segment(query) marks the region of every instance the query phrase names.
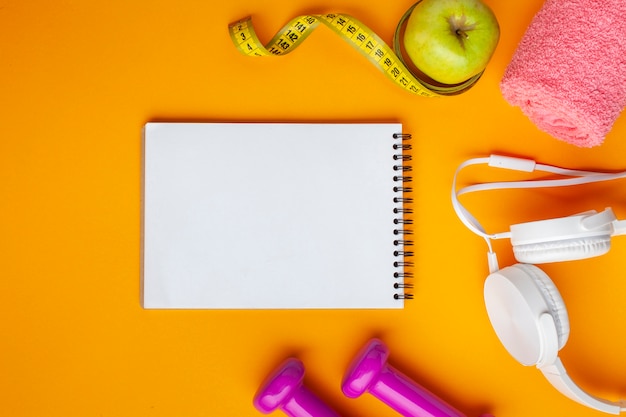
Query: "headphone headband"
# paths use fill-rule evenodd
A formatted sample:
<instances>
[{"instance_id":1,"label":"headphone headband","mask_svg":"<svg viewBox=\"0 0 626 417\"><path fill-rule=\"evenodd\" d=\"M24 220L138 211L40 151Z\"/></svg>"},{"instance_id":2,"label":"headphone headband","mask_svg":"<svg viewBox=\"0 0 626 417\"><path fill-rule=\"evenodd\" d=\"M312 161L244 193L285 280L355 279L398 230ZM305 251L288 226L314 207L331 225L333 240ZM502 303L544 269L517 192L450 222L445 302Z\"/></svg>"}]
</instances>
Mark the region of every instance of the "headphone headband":
<instances>
[{"instance_id":1,"label":"headphone headband","mask_svg":"<svg viewBox=\"0 0 626 417\"><path fill-rule=\"evenodd\" d=\"M617 402L613 402L596 397L582 390L570 377L560 359L557 357L556 361L552 364L543 368L539 368L548 381L560 392L567 397L579 403L599 411L617 415L626 410L626 401L622 400Z\"/></svg>"}]
</instances>

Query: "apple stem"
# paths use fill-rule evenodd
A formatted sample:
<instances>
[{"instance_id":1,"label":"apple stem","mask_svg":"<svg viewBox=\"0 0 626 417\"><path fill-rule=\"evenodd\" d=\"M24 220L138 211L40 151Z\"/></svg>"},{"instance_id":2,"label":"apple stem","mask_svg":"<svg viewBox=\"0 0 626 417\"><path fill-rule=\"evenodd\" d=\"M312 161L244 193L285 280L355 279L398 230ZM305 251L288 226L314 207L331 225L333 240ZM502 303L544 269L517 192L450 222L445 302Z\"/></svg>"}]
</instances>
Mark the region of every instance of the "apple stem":
<instances>
[{"instance_id":1,"label":"apple stem","mask_svg":"<svg viewBox=\"0 0 626 417\"><path fill-rule=\"evenodd\" d=\"M456 31L456 35L460 37L464 37L462 38L467 39L469 38L469 36L466 32L461 29L457 29Z\"/></svg>"}]
</instances>

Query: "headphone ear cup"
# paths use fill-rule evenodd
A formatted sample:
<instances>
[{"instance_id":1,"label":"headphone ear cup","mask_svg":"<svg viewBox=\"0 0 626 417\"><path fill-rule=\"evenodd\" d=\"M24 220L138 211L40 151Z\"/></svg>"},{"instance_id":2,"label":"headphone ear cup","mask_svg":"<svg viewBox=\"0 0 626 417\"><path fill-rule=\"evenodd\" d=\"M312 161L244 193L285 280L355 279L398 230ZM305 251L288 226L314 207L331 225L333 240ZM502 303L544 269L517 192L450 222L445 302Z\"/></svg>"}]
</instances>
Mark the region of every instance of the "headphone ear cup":
<instances>
[{"instance_id":1,"label":"headphone ear cup","mask_svg":"<svg viewBox=\"0 0 626 417\"><path fill-rule=\"evenodd\" d=\"M570 325L566 307L562 297L556 286L546 273L536 266L528 264L516 264L516 267L524 270L531 278L540 290L549 309L549 313L554 319L557 331L559 344L558 346L559 350L564 347L569 337L570 331Z\"/></svg>"},{"instance_id":2,"label":"headphone ear cup","mask_svg":"<svg viewBox=\"0 0 626 417\"><path fill-rule=\"evenodd\" d=\"M606 253L610 250L611 240L610 236L599 236L539 243L514 245L513 248L514 256L518 262L532 264L540 264L544 263L568 261L588 258L602 255Z\"/></svg>"},{"instance_id":3,"label":"headphone ear cup","mask_svg":"<svg viewBox=\"0 0 626 417\"><path fill-rule=\"evenodd\" d=\"M570 327L565 305L562 298L555 285L543 271L534 265L522 264L516 264L491 274L485 282L484 293L487 312L492 325L499 339L510 354L523 365L535 365L547 356L556 356L558 350L564 346L569 336ZM556 352L543 352L550 343L543 339L546 337L540 323L541 317L547 314L552 318L557 335L552 335L559 347Z\"/></svg>"},{"instance_id":4,"label":"headphone ear cup","mask_svg":"<svg viewBox=\"0 0 626 417\"><path fill-rule=\"evenodd\" d=\"M518 262L538 264L542 263L566 261L590 258L604 254L609 251L612 232L612 221L616 220L615 216L610 208L598 213L594 210L580 214L564 217L517 224L510 226L510 236L515 256Z\"/></svg>"}]
</instances>

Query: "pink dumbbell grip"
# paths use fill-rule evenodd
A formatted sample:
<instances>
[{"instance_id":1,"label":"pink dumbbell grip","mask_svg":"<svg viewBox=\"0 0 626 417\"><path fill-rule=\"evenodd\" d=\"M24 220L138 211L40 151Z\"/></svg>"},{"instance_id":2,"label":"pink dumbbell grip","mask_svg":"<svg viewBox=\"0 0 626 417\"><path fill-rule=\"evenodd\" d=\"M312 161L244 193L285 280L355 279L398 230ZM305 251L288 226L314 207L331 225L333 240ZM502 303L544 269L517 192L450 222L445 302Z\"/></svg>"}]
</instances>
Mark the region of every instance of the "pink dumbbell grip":
<instances>
[{"instance_id":1,"label":"pink dumbbell grip","mask_svg":"<svg viewBox=\"0 0 626 417\"><path fill-rule=\"evenodd\" d=\"M389 355L389 349L378 339L372 339L359 353L352 363L343 381L342 390L346 396L353 398L358 397L367 391L405 417L464 417L466 416L397 370L386 363ZM480 417L490 417L488 414Z\"/></svg>"}]
</instances>

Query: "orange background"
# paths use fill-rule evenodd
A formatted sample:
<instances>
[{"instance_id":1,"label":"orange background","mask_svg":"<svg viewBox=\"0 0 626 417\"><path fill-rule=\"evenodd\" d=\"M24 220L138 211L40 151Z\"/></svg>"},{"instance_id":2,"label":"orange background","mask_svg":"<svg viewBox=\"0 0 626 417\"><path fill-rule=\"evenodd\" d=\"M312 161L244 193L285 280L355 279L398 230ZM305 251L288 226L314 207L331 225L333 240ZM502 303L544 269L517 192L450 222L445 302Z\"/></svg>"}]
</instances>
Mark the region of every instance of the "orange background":
<instances>
[{"instance_id":1,"label":"orange background","mask_svg":"<svg viewBox=\"0 0 626 417\"><path fill-rule=\"evenodd\" d=\"M484 243L457 220L448 198L454 168L465 159L494 152L528 156L543 162L581 168L626 169L626 119L620 117L602 147L579 149L542 134L520 111L504 102L497 85L541 0L518 2L487 0L501 23L501 40L495 55L479 84L461 96L439 99L419 98L402 91L331 31L321 25L296 52L281 58L253 59L237 53L228 35L226 24L252 14L259 37L266 41L291 18L306 13L342 12L355 16L390 43L396 24L411 2L366 2L354 0L229 1L218 3L206 1L27 1L5 0L0 2L0 405L1 416L256 416L251 400L263 378L287 356L297 356L307 365L306 383L343 416L393 416L397 414L371 396L348 400L339 389L344 371L357 350L373 335L381 338L391 347L390 363L471 417L487 411L498 417L599 415L557 394L536 369L519 366L501 347L489 325L482 300L482 284L487 272ZM140 308L141 127L146 121L400 121L414 136L414 164L417 181L415 299L402 311L147 311ZM613 399L626 394L626 336L624 329L626 282L623 271L626 243L618 238L608 256L546 267L568 304L572 329L571 339L560 355L573 378L592 393ZM503 231L511 223L612 206L619 217L626 217L623 182L570 189L485 193L463 200L490 231ZM495 244L503 266L514 262L508 241ZM509 174L474 170L471 179L509 178Z\"/></svg>"}]
</instances>

